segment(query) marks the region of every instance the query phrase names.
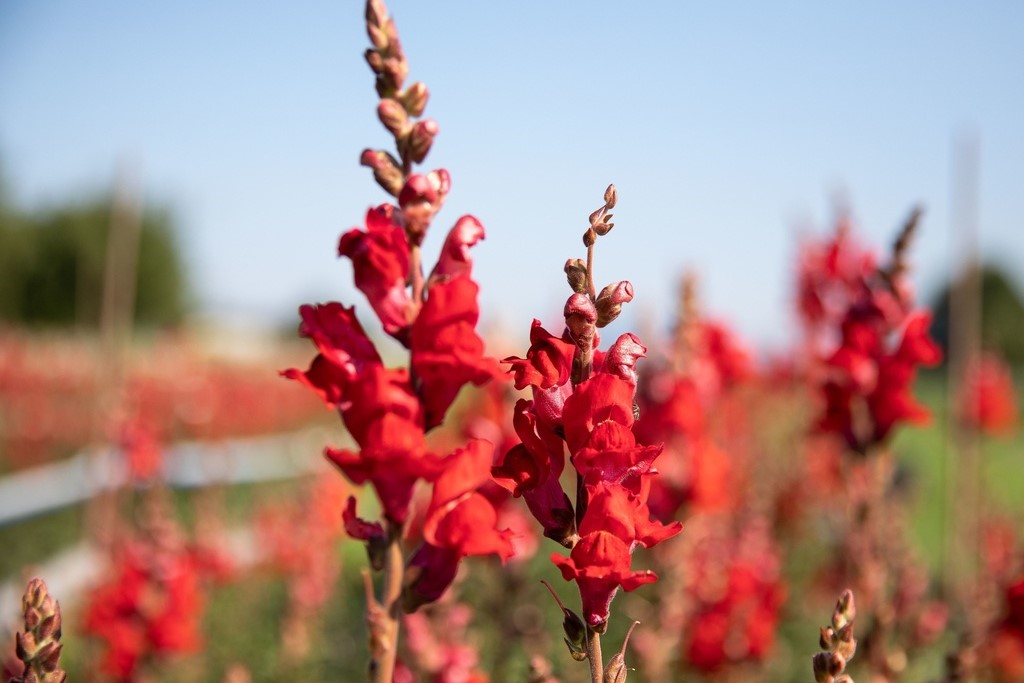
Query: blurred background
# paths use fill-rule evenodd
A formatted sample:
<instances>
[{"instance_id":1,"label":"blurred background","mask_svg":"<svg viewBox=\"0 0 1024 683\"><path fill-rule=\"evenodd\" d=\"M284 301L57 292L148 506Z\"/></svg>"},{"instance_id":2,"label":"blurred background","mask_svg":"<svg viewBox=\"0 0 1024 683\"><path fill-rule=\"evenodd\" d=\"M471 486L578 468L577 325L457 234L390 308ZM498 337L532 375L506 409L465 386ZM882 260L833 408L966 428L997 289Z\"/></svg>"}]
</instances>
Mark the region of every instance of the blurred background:
<instances>
[{"instance_id":1,"label":"blurred background","mask_svg":"<svg viewBox=\"0 0 1024 683\"><path fill-rule=\"evenodd\" d=\"M174 516L196 544L253 566L298 552L283 540L294 518L325 519L306 544L333 543L341 532L334 511L348 491L344 484L322 484L319 449L345 438L336 418L311 396L276 376L281 367L305 367L311 354L295 333L301 303L335 300L369 311L335 249L340 232L361 224L367 208L389 199L358 163L361 150L390 146L377 118L361 6L356 2L155 4L8 0L0 4L0 585L0 630L14 626L24 577L45 567L79 625L84 595L99 580L125 513L153 539L178 534L145 521ZM1024 125L1023 4L705 3L431 3L391 1L414 79L431 88L426 114L441 125L426 168L448 168L453 188L424 248L434 255L450 225L467 212L482 220L488 238L473 250L484 332L498 357L525 352L531 319L556 327L566 293L563 262L585 255L579 237L608 182L618 187L615 231L599 245L595 268L604 281L630 279L637 294L610 336L631 328L657 340L675 325L681 276L691 271L700 281L701 311L728 323L761 368L793 354L802 336L794 301L801 245L848 219L859 239L883 256L913 207L924 209L910 255L918 302L935 310L934 335L946 348L966 328L958 362L982 348L1000 355L1018 379L1024 363ZM224 646L209 660L190 658L158 676L217 681L231 673L283 680L292 657L306 657L312 671L335 672L362 658L360 642L333 654L298 626L334 581L357 596L362 549L347 542L334 556L305 560L316 576L297 579L291 567L225 583L212 594L204 638ZM905 438L922 487L911 525L932 567L940 565L943 509L951 416L950 367L926 375L919 392L936 416L931 426ZM1008 491L1023 483L1021 438L1016 431L985 443L991 477ZM68 645L74 671L87 671L103 656L98 645ZM270 623L249 641L228 631L238 604L249 623ZM323 618L336 625L361 619L355 596ZM1007 514L1018 519L1024 504L1007 492ZM161 470L161 495L148 495L154 468ZM802 657L783 641L781 661Z\"/></svg>"}]
</instances>

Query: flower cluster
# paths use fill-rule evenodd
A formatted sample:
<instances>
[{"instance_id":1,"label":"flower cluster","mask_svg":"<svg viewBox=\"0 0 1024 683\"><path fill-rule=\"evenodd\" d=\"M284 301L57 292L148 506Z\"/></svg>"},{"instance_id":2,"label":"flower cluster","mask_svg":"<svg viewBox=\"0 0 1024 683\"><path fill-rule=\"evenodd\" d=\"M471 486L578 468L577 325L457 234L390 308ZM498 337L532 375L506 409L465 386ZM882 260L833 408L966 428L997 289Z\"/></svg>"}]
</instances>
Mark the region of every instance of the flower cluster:
<instances>
[{"instance_id":1,"label":"flower cluster","mask_svg":"<svg viewBox=\"0 0 1024 683\"><path fill-rule=\"evenodd\" d=\"M716 671L727 663L764 660L772 650L786 592L781 579L781 563L778 552L764 524L754 524L734 536L727 534L709 534L696 546L694 554L689 557L687 591L695 604L692 616L684 628L683 646L687 662L703 672Z\"/></svg>"},{"instance_id":2,"label":"flower cluster","mask_svg":"<svg viewBox=\"0 0 1024 683\"><path fill-rule=\"evenodd\" d=\"M490 500L477 491L489 478L493 446L485 440L473 440L446 457L432 451L425 434L441 424L461 388L467 384L482 385L500 372L496 361L484 355L484 343L475 330L479 315L470 248L484 238L484 227L474 216L462 216L449 231L433 269L424 277L421 261L421 244L452 185L448 171L441 169L415 174L412 166L423 162L439 129L435 121L420 118L430 95L422 83L405 84L408 66L393 22L380 0L370 0L366 6L366 27L372 45L365 57L376 77L379 119L394 138L397 157L384 150L364 150L360 162L371 168L378 183L396 201L370 208L363 226L346 231L339 239L337 253L351 261L356 287L365 295L383 330L409 351L408 367L388 368L351 307L335 302L300 307L300 334L313 342L319 352L307 370L287 369L282 374L307 386L339 412L356 448L326 448L326 457L355 484L371 483L380 501L384 519L378 523L359 518L354 497L345 509L345 527L350 536L366 541L373 567L385 568L389 548L400 544L416 485L427 481L434 486L423 529L423 544L409 559L402 602L407 611L438 598L453 580L461 557L494 553L505 559L511 555L510 532L496 529L497 514ZM387 596L387 610L393 609L392 596Z\"/></svg>"},{"instance_id":3,"label":"flower cluster","mask_svg":"<svg viewBox=\"0 0 1024 683\"><path fill-rule=\"evenodd\" d=\"M997 434L1012 432L1016 425L1018 417L1018 410L1012 372L1003 359L996 355L991 353L982 355L969 364L959 398L958 416L962 423L984 433Z\"/></svg>"},{"instance_id":4,"label":"flower cluster","mask_svg":"<svg viewBox=\"0 0 1024 683\"><path fill-rule=\"evenodd\" d=\"M107 643L101 670L117 680L132 680L143 663L155 661L170 656L198 651L202 643L200 626L205 602L203 586L203 566L198 556L172 536L166 535L160 539L135 539L124 544L117 553L107 581L92 592L85 612L84 629Z\"/></svg>"},{"instance_id":5,"label":"flower cluster","mask_svg":"<svg viewBox=\"0 0 1024 683\"><path fill-rule=\"evenodd\" d=\"M918 366L935 366L941 359L941 351L929 335L930 313L913 309L913 294L906 277L906 251L920 214L916 210L905 225L894 245L890 263L880 269L866 252L861 252L849 239L843 224L827 248L820 250L827 258L805 259L801 269L800 301L807 323L831 322L839 340L824 355L824 374L820 384L826 405L818 425L821 430L841 436L852 451L862 453L885 441L894 427L901 422L922 423L928 419L928 411L910 394Z\"/></svg>"},{"instance_id":6,"label":"flower cluster","mask_svg":"<svg viewBox=\"0 0 1024 683\"><path fill-rule=\"evenodd\" d=\"M637 545L650 547L680 532L678 521L667 526L651 519L647 503L654 462L662 447L641 445L634 435L637 362L647 350L632 333L622 334L605 353L598 350L598 329L615 319L634 294L630 282L611 283L596 295L592 273L593 246L597 236L607 234L616 192L609 186L603 207L591 215L591 227L583 238L588 250L588 261L570 260L564 268L573 291L564 308L566 326L561 336L552 335L535 320L530 335L531 345L525 358L506 358L518 389L531 388L532 400L522 399L515 406L514 426L520 442L503 455L492 470L495 480L516 496L522 496L547 535L571 550L569 557L554 553L552 558L566 580L575 580L581 593L584 621L600 633L605 627L612 599L620 586L628 591L657 579L653 572L631 570L631 554ZM577 480L575 506L561 485L567 447Z\"/></svg>"}]
</instances>

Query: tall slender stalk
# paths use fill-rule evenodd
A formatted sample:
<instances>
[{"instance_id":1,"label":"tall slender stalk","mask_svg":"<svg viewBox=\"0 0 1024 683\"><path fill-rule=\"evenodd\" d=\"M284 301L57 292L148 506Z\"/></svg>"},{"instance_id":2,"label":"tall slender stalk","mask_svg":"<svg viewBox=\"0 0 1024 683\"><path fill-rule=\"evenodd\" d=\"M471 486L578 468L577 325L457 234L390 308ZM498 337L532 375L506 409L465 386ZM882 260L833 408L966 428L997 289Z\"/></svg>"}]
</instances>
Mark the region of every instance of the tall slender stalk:
<instances>
[{"instance_id":1,"label":"tall slender stalk","mask_svg":"<svg viewBox=\"0 0 1024 683\"><path fill-rule=\"evenodd\" d=\"M603 683L603 659L601 647L600 633L596 631L588 626L587 631L587 650L590 667L591 683Z\"/></svg>"},{"instance_id":2,"label":"tall slender stalk","mask_svg":"<svg viewBox=\"0 0 1024 683\"><path fill-rule=\"evenodd\" d=\"M367 616L371 633L371 658L369 668L369 680L373 683L392 683L396 664L400 626L400 602L405 564L401 544L401 530L400 526L389 523L388 534L389 542L385 552L384 565L384 578L381 590L381 599L378 601L373 598L372 587L368 587L368 599L369 603Z\"/></svg>"}]
</instances>

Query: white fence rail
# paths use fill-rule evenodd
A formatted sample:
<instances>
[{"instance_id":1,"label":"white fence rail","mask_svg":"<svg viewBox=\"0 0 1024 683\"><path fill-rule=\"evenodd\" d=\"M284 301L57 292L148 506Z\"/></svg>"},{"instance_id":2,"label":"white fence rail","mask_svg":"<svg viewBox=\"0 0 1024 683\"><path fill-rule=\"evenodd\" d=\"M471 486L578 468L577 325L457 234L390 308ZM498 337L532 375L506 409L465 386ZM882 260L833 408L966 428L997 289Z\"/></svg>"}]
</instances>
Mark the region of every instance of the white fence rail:
<instances>
[{"instance_id":1,"label":"white fence rail","mask_svg":"<svg viewBox=\"0 0 1024 683\"><path fill-rule=\"evenodd\" d=\"M217 484L238 484L294 478L323 468L322 447L338 434L321 429L312 429L287 434L216 442L183 442L165 448L165 477L172 487L191 488ZM124 485L126 476L123 460L114 449L100 449L77 454L69 459L0 477L0 526L88 500L100 492Z\"/></svg>"}]
</instances>

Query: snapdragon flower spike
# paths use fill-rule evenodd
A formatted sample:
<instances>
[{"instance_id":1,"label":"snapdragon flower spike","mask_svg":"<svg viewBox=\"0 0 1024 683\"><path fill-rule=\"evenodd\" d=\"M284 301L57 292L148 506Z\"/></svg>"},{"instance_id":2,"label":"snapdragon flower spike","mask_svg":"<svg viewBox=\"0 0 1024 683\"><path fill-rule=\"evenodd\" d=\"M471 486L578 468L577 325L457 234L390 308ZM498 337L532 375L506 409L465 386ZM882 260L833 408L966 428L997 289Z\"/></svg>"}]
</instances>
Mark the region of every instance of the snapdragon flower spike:
<instances>
[{"instance_id":1,"label":"snapdragon flower spike","mask_svg":"<svg viewBox=\"0 0 1024 683\"><path fill-rule=\"evenodd\" d=\"M582 598L583 618L592 633L604 633L612 599L620 587L628 591L657 579L653 572L631 570L632 551L639 545L649 547L680 532L679 522L664 525L651 519L647 503L654 461L663 447L638 444L632 430L636 418L637 362L647 351L635 334L622 334L605 354L600 351L598 329L618 316L622 304L632 300L634 292L629 281L613 283L596 295L592 272L594 243L612 228L610 210L616 202L614 186L608 186L604 206L593 213L583 240L588 250L587 260L568 260L564 269L572 292L564 305L565 330L559 338L534 321L530 334L531 346L525 357L506 357L517 389L531 388L533 401L518 401L513 425L522 442L510 448L491 470L495 481L515 495L522 495L545 530L545 534L571 549L570 556L551 555L566 580L576 581ZM574 507L559 484L566 445L577 474L576 502ZM597 681L603 664L594 660L590 671ZM620 660L612 679L619 680L625 670Z\"/></svg>"},{"instance_id":2,"label":"snapdragon flower spike","mask_svg":"<svg viewBox=\"0 0 1024 683\"><path fill-rule=\"evenodd\" d=\"M853 452L865 454L874 446L885 441L895 426L902 422L922 423L928 420L928 411L915 401L911 391L918 366L935 366L941 359L941 351L928 334L931 317L927 311L913 310L912 289L907 281L906 251L920 214L916 210L907 222L894 246L890 264L884 268L874 268L874 259L865 255L853 260L861 265L850 272L833 267L816 266L820 271L814 279L808 276L802 284L809 290L803 299L830 301L832 313L826 317L825 309L816 309L810 320L811 325L839 332L839 344L824 356L826 374L820 386L825 406L817 428L841 436ZM837 263L847 227L842 228L833 245Z\"/></svg>"}]
</instances>

